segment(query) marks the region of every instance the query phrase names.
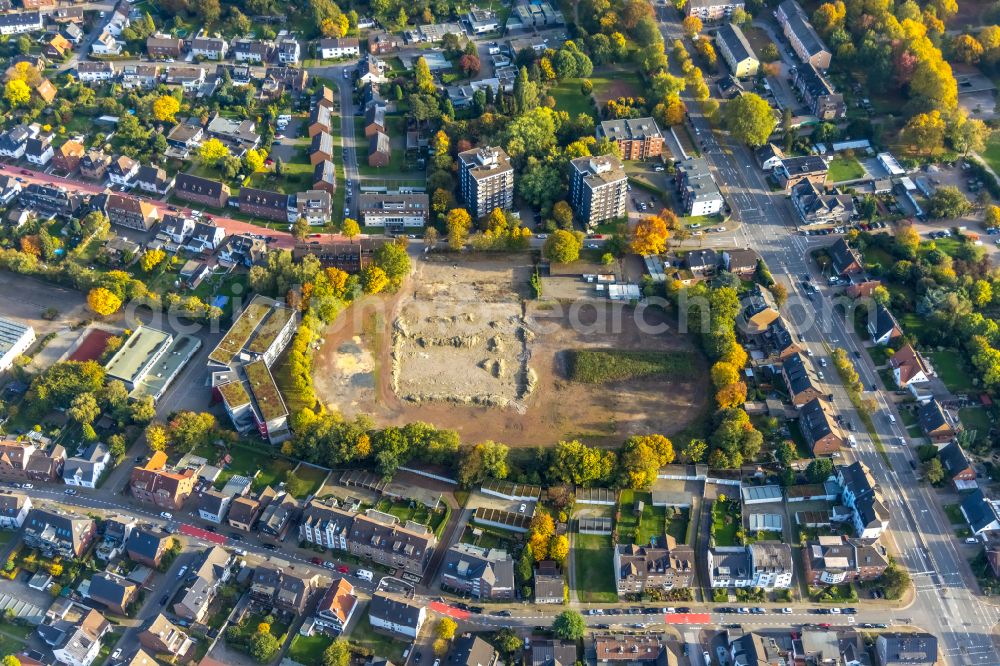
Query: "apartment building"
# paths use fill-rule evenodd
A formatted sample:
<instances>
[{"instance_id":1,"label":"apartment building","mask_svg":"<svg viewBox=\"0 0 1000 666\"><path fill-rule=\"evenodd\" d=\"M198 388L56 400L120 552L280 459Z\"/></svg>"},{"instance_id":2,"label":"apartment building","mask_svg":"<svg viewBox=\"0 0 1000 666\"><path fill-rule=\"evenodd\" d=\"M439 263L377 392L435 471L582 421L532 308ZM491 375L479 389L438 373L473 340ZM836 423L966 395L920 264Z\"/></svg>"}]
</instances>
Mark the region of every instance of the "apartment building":
<instances>
[{"instance_id":1,"label":"apartment building","mask_svg":"<svg viewBox=\"0 0 1000 666\"><path fill-rule=\"evenodd\" d=\"M681 200L683 213L687 216L698 216L713 215L722 210L724 199L710 171L708 161L704 158L689 158L677 165L677 170L675 178L679 196Z\"/></svg>"},{"instance_id":2,"label":"apartment building","mask_svg":"<svg viewBox=\"0 0 1000 666\"><path fill-rule=\"evenodd\" d=\"M442 566L441 581L442 586L461 593L467 593L478 599L501 600L514 600L514 562L506 550L481 548L470 544L458 543L449 548L445 555Z\"/></svg>"},{"instance_id":3,"label":"apartment building","mask_svg":"<svg viewBox=\"0 0 1000 666\"><path fill-rule=\"evenodd\" d=\"M460 164L460 187L462 198L474 219L486 216L497 208L505 210L513 206L514 180L514 172L508 156L502 148L486 146L458 153Z\"/></svg>"},{"instance_id":4,"label":"apartment building","mask_svg":"<svg viewBox=\"0 0 1000 666\"><path fill-rule=\"evenodd\" d=\"M593 227L604 221L626 216L627 190L628 180L621 161L612 155L582 157L571 160L570 189L570 202L576 216L588 229Z\"/></svg>"},{"instance_id":5,"label":"apartment building","mask_svg":"<svg viewBox=\"0 0 1000 666\"><path fill-rule=\"evenodd\" d=\"M737 24L727 23L720 27L716 34L716 47L728 65L734 77L740 79L755 76L759 69L760 63L744 33Z\"/></svg>"},{"instance_id":6,"label":"apartment building","mask_svg":"<svg viewBox=\"0 0 1000 666\"><path fill-rule=\"evenodd\" d=\"M153 453L149 461L143 465L138 465L133 468L130 481L130 489L133 496L140 501L150 503L160 508L172 511L179 510L193 491L197 477L192 469L176 470L167 467L167 455L158 451Z\"/></svg>"},{"instance_id":7,"label":"apartment building","mask_svg":"<svg viewBox=\"0 0 1000 666\"><path fill-rule=\"evenodd\" d=\"M597 138L605 138L618 144L624 160L644 160L661 156L664 141L663 136L655 120L651 116L642 118L605 120L598 126Z\"/></svg>"},{"instance_id":8,"label":"apartment building","mask_svg":"<svg viewBox=\"0 0 1000 666\"><path fill-rule=\"evenodd\" d=\"M652 590L667 590L690 587L694 578L695 558L693 549L683 544L678 545L672 537L665 536L665 547L618 544L614 553L614 568L618 597L628 594L639 594Z\"/></svg>"},{"instance_id":9,"label":"apartment building","mask_svg":"<svg viewBox=\"0 0 1000 666\"><path fill-rule=\"evenodd\" d=\"M814 29L804 11L796 0L785 0L777 7L776 16L785 36L789 41L796 54L803 63L810 63L818 69L825 70L830 66L832 54Z\"/></svg>"},{"instance_id":10,"label":"apartment building","mask_svg":"<svg viewBox=\"0 0 1000 666\"><path fill-rule=\"evenodd\" d=\"M730 17L735 9L745 9L745 3L741 0L688 0L685 10L687 15L697 17L704 21L715 21L724 19Z\"/></svg>"}]
</instances>

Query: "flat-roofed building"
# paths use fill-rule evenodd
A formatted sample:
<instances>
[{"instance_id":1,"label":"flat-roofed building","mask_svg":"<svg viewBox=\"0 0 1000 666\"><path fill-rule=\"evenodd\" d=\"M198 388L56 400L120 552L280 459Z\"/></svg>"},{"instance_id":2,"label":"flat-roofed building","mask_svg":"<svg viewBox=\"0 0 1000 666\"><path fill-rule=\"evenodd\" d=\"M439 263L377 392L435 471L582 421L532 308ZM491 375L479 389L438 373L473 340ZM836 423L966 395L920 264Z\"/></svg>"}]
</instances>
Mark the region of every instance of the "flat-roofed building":
<instances>
[{"instance_id":1,"label":"flat-roofed building","mask_svg":"<svg viewBox=\"0 0 1000 666\"><path fill-rule=\"evenodd\" d=\"M155 401L160 399L171 383L201 346L200 339L187 335L175 336L151 327L138 326L125 343L107 363L106 370L108 379L118 379L123 382L133 398L139 398L149 394Z\"/></svg>"},{"instance_id":2,"label":"flat-roofed building","mask_svg":"<svg viewBox=\"0 0 1000 666\"><path fill-rule=\"evenodd\" d=\"M588 228L594 227L601 222L626 215L627 188L628 180L621 161L612 155L579 157L571 161L570 202L578 219Z\"/></svg>"},{"instance_id":3,"label":"flat-roofed building","mask_svg":"<svg viewBox=\"0 0 1000 666\"><path fill-rule=\"evenodd\" d=\"M746 6L743 0L688 0L685 11L688 16L694 16L706 21L715 21L730 17L735 9L742 9Z\"/></svg>"},{"instance_id":4,"label":"flat-roofed building","mask_svg":"<svg viewBox=\"0 0 1000 666\"><path fill-rule=\"evenodd\" d=\"M502 148L486 146L458 153L460 164L460 190L464 201L474 219L486 216L497 208L505 210L513 206L514 180L514 172L508 156Z\"/></svg>"},{"instance_id":5,"label":"flat-roofed building","mask_svg":"<svg viewBox=\"0 0 1000 666\"><path fill-rule=\"evenodd\" d=\"M429 196L424 193L362 193L359 198L359 211L365 226L376 227L383 227L390 231L400 231L406 228L418 228L427 225L429 210Z\"/></svg>"},{"instance_id":6,"label":"flat-roofed building","mask_svg":"<svg viewBox=\"0 0 1000 666\"><path fill-rule=\"evenodd\" d=\"M710 171L706 158L689 158L678 165L677 170L676 181L685 216L694 216L713 215L722 209L724 202L722 195Z\"/></svg>"},{"instance_id":7,"label":"flat-roofed building","mask_svg":"<svg viewBox=\"0 0 1000 666\"><path fill-rule=\"evenodd\" d=\"M31 326L5 317L0 317L0 372L8 370L13 364L17 357L25 353L35 341L35 332Z\"/></svg>"}]
</instances>

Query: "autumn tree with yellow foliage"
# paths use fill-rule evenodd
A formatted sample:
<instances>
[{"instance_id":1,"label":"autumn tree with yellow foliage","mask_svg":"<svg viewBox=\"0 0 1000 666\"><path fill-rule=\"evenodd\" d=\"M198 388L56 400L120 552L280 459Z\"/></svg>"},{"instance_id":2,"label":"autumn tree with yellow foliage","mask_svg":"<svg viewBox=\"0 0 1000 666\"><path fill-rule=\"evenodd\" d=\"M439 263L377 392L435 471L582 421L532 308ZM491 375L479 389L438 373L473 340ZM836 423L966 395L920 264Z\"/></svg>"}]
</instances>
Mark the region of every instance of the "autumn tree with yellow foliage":
<instances>
[{"instance_id":1,"label":"autumn tree with yellow foliage","mask_svg":"<svg viewBox=\"0 0 1000 666\"><path fill-rule=\"evenodd\" d=\"M152 113L155 119L161 122L174 122L176 114L180 111L180 103L175 97L168 95L164 95L157 98L152 105Z\"/></svg>"},{"instance_id":2,"label":"autumn tree with yellow foliage","mask_svg":"<svg viewBox=\"0 0 1000 666\"><path fill-rule=\"evenodd\" d=\"M644 256L661 254L666 252L668 239L670 234L668 227L672 224L676 225L676 216L670 210L664 210L660 215L648 216L640 220L633 231L631 242L631 248L634 253Z\"/></svg>"},{"instance_id":3,"label":"autumn tree with yellow foliage","mask_svg":"<svg viewBox=\"0 0 1000 666\"><path fill-rule=\"evenodd\" d=\"M89 307L96 313L102 316L108 316L118 311L122 304L122 300L114 293L103 287L96 287L88 293L87 300Z\"/></svg>"}]
</instances>

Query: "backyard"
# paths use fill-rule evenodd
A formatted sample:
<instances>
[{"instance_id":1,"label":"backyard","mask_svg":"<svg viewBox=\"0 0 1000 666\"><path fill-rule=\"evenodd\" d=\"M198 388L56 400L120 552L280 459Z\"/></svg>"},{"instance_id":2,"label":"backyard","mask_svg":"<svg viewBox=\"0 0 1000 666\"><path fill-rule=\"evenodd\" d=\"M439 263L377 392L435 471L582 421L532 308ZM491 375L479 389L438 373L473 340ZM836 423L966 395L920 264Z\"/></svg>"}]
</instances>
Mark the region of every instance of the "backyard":
<instances>
[{"instance_id":1,"label":"backyard","mask_svg":"<svg viewBox=\"0 0 1000 666\"><path fill-rule=\"evenodd\" d=\"M294 470L296 477L307 484L298 495L302 498L308 497L313 495L319 491L328 474L326 469L305 463L300 463Z\"/></svg>"},{"instance_id":2,"label":"backyard","mask_svg":"<svg viewBox=\"0 0 1000 666\"><path fill-rule=\"evenodd\" d=\"M864 169L857 159L852 156L838 156L829 163L829 180L834 183L854 180L859 179L864 177L865 173Z\"/></svg>"},{"instance_id":3,"label":"backyard","mask_svg":"<svg viewBox=\"0 0 1000 666\"><path fill-rule=\"evenodd\" d=\"M369 621L367 613L363 613L348 637L350 641L371 651L371 653L387 659L401 663L404 648L405 644L375 632ZM317 662L305 662L309 663L319 663Z\"/></svg>"},{"instance_id":4,"label":"backyard","mask_svg":"<svg viewBox=\"0 0 1000 666\"><path fill-rule=\"evenodd\" d=\"M741 522L741 515L738 503L719 499L712 503L712 520L711 533L716 547L738 546L737 535Z\"/></svg>"},{"instance_id":5,"label":"backyard","mask_svg":"<svg viewBox=\"0 0 1000 666\"><path fill-rule=\"evenodd\" d=\"M575 534L574 539L575 583L579 601L586 603L605 603L618 601L612 567L612 545L610 535Z\"/></svg>"},{"instance_id":6,"label":"backyard","mask_svg":"<svg viewBox=\"0 0 1000 666\"><path fill-rule=\"evenodd\" d=\"M960 352L956 350L931 351L927 354L932 365L939 378L943 381L949 390L954 393L966 393L974 390L975 388L971 381L972 373L965 371L965 361Z\"/></svg>"},{"instance_id":7,"label":"backyard","mask_svg":"<svg viewBox=\"0 0 1000 666\"><path fill-rule=\"evenodd\" d=\"M572 120L580 114L589 114L597 118L592 96L583 94L581 87L582 79L573 78L561 81L550 89L549 93L556 101L556 110L567 112Z\"/></svg>"},{"instance_id":8,"label":"backyard","mask_svg":"<svg viewBox=\"0 0 1000 666\"><path fill-rule=\"evenodd\" d=\"M300 634L296 634L289 648L287 656L300 664L319 664L323 662L323 653L332 642L333 639L321 633L316 633L311 636L304 636Z\"/></svg>"},{"instance_id":9,"label":"backyard","mask_svg":"<svg viewBox=\"0 0 1000 666\"><path fill-rule=\"evenodd\" d=\"M622 516L618 523L619 538L622 543L630 541L639 545L647 545L652 543L652 539L662 537L664 533L665 521L665 512L664 507L653 507L651 493L628 490L622 490L618 506ZM637 501L643 502L643 509L641 515L637 515L634 509Z\"/></svg>"},{"instance_id":10,"label":"backyard","mask_svg":"<svg viewBox=\"0 0 1000 666\"><path fill-rule=\"evenodd\" d=\"M379 511L390 514L398 518L401 523L412 521L427 526L436 534L447 517L447 512L443 510L432 511L422 504L415 501L392 501L383 497L378 503L375 508Z\"/></svg>"},{"instance_id":11,"label":"backyard","mask_svg":"<svg viewBox=\"0 0 1000 666\"><path fill-rule=\"evenodd\" d=\"M256 474L254 481L254 489L259 489L277 484L284 481L286 475L294 466L290 461L276 456L266 451L244 444L234 444L230 451L231 461L221 472L213 485L220 490L232 476L237 475L252 477Z\"/></svg>"}]
</instances>

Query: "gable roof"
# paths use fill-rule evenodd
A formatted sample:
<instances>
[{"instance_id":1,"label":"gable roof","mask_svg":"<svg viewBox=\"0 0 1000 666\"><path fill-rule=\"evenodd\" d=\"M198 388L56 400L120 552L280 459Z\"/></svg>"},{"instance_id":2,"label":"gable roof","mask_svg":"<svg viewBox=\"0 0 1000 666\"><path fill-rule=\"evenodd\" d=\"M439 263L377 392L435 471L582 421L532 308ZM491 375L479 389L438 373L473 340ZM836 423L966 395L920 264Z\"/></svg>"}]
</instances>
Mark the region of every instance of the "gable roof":
<instances>
[{"instance_id":1,"label":"gable roof","mask_svg":"<svg viewBox=\"0 0 1000 666\"><path fill-rule=\"evenodd\" d=\"M852 266L862 267L862 262L860 257L856 251L850 247L844 238L840 238L831 246L827 250L829 256L834 270L839 274L843 274L852 269Z\"/></svg>"},{"instance_id":2,"label":"gable roof","mask_svg":"<svg viewBox=\"0 0 1000 666\"><path fill-rule=\"evenodd\" d=\"M949 480L954 479L957 475L970 469L971 465L963 450L957 441L952 441L940 450L938 454L940 461L948 476Z\"/></svg>"},{"instance_id":3,"label":"gable roof","mask_svg":"<svg viewBox=\"0 0 1000 666\"><path fill-rule=\"evenodd\" d=\"M792 394L797 395L807 390L816 388L813 382L812 376L805 362L804 356L800 353L795 353L783 361L782 370Z\"/></svg>"},{"instance_id":4,"label":"gable roof","mask_svg":"<svg viewBox=\"0 0 1000 666\"><path fill-rule=\"evenodd\" d=\"M819 398L814 398L799 409L801 431L811 445L831 434L838 435L838 429L832 415Z\"/></svg>"},{"instance_id":5,"label":"gable roof","mask_svg":"<svg viewBox=\"0 0 1000 666\"><path fill-rule=\"evenodd\" d=\"M954 430L951 425L943 408L936 399L933 399L921 406L918 415L918 419L922 429L925 433L930 434L940 429Z\"/></svg>"},{"instance_id":6,"label":"gable roof","mask_svg":"<svg viewBox=\"0 0 1000 666\"><path fill-rule=\"evenodd\" d=\"M877 340L883 338L888 335L891 337L895 337L890 334L894 331L902 331L894 316L889 309L880 303L877 303L876 308L873 338Z\"/></svg>"},{"instance_id":7,"label":"gable roof","mask_svg":"<svg viewBox=\"0 0 1000 666\"><path fill-rule=\"evenodd\" d=\"M918 374L922 373L926 376L928 374L925 364L920 356L912 345L905 344L889 358L891 367L899 371L899 383L905 385Z\"/></svg>"},{"instance_id":8,"label":"gable roof","mask_svg":"<svg viewBox=\"0 0 1000 666\"><path fill-rule=\"evenodd\" d=\"M332 584L318 604L316 612L337 618L342 624L346 623L358 601L354 593L354 586L345 578L341 578Z\"/></svg>"}]
</instances>

